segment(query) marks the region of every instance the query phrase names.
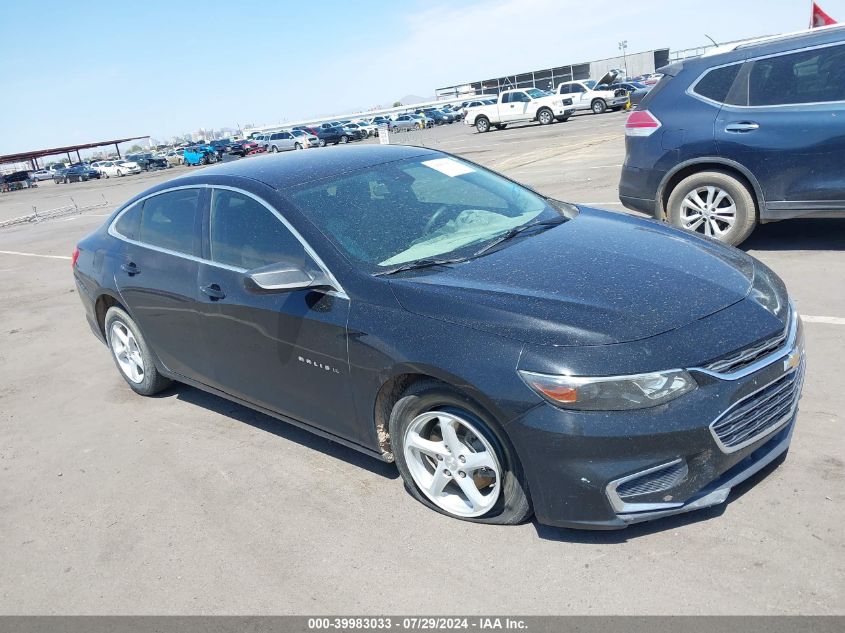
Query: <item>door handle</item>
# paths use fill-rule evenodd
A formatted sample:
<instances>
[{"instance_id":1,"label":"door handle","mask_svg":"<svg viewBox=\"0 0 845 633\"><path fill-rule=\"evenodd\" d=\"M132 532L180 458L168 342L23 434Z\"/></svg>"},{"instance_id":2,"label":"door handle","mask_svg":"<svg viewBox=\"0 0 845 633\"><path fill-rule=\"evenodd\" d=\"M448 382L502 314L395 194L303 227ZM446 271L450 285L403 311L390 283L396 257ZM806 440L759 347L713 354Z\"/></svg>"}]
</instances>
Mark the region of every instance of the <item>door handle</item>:
<instances>
[{"instance_id":1,"label":"door handle","mask_svg":"<svg viewBox=\"0 0 845 633\"><path fill-rule=\"evenodd\" d=\"M138 274L141 272L137 265L133 262L126 262L121 265L121 269L125 272L131 276Z\"/></svg>"},{"instance_id":2,"label":"door handle","mask_svg":"<svg viewBox=\"0 0 845 633\"><path fill-rule=\"evenodd\" d=\"M739 133L748 132L756 130L760 127L758 123L752 122L739 122L725 125L725 131Z\"/></svg>"},{"instance_id":3,"label":"door handle","mask_svg":"<svg viewBox=\"0 0 845 633\"><path fill-rule=\"evenodd\" d=\"M213 301L224 299L226 295L222 290L218 284L209 284L211 285L201 286L200 290L209 297Z\"/></svg>"}]
</instances>

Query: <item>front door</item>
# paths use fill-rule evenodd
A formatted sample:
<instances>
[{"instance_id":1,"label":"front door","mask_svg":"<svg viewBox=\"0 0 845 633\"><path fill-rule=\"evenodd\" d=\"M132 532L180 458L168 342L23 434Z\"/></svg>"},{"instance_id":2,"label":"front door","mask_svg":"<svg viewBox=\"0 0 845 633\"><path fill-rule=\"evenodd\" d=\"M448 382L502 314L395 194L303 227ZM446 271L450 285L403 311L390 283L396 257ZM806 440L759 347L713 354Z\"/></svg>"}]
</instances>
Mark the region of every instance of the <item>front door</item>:
<instances>
[{"instance_id":1,"label":"front door","mask_svg":"<svg viewBox=\"0 0 845 633\"><path fill-rule=\"evenodd\" d=\"M840 44L767 57L747 62L728 98L729 104L723 106L716 121L716 139L720 154L743 164L758 178L769 212L783 211L786 215L845 210L845 169L841 166L845 151L845 45Z\"/></svg>"},{"instance_id":2,"label":"front door","mask_svg":"<svg viewBox=\"0 0 845 633\"><path fill-rule=\"evenodd\" d=\"M195 335L198 323L197 308L197 282L202 212L201 208L206 191L202 188L188 188L161 193L134 205L122 213L115 226L115 231L127 241L123 262L116 272L116 284L129 311L138 324L145 339L167 370L194 379L202 379L204 347Z\"/></svg>"},{"instance_id":3,"label":"front door","mask_svg":"<svg viewBox=\"0 0 845 633\"><path fill-rule=\"evenodd\" d=\"M366 441L364 432L356 427L350 387L346 334L349 299L335 292L309 289L285 292L260 291L245 285L245 271L293 258L304 263L310 257L297 237L270 207L247 193L223 188L214 188L212 195L208 226L207 264L200 264L199 285L201 293L202 335L208 351L210 384L220 390L263 407L358 442Z\"/></svg>"},{"instance_id":4,"label":"front door","mask_svg":"<svg viewBox=\"0 0 845 633\"><path fill-rule=\"evenodd\" d=\"M505 122L523 120L527 118L526 112L530 99L525 92L512 92L505 95L503 99L502 110L502 120ZM504 99L507 99L507 103L504 103Z\"/></svg>"}]
</instances>

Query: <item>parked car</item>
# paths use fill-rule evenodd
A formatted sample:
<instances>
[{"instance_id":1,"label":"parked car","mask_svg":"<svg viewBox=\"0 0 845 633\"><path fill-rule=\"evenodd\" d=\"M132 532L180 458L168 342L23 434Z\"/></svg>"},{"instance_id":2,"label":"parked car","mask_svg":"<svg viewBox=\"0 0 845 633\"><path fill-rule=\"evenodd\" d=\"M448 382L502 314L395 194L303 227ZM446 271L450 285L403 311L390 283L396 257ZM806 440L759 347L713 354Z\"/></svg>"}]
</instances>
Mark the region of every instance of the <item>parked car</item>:
<instances>
[{"instance_id":1,"label":"parked car","mask_svg":"<svg viewBox=\"0 0 845 633\"><path fill-rule=\"evenodd\" d=\"M349 135L351 140L361 140L367 138L367 132L353 123L346 123L341 126Z\"/></svg>"},{"instance_id":2,"label":"parked car","mask_svg":"<svg viewBox=\"0 0 845 633\"><path fill-rule=\"evenodd\" d=\"M845 119L845 27L838 26L721 47L718 53L678 62L660 70L665 75L629 116L626 126L626 155L619 188L620 200L627 206L678 226L735 245L747 239L757 224L800 217L845 217L845 173L838 157L845 156L845 136L840 122Z\"/></svg>"},{"instance_id":3,"label":"parked car","mask_svg":"<svg viewBox=\"0 0 845 633\"><path fill-rule=\"evenodd\" d=\"M268 152L274 153L282 151L287 151L297 149L302 149L302 145L289 131L277 131L269 134L267 138L266 147Z\"/></svg>"},{"instance_id":4,"label":"parked car","mask_svg":"<svg viewBox=\"0 0 845 633\"><path fill-rule=\"evenodd\" d=\"M420 109L415 112L415 114L424 116L433 121L434 125L441 125L455 121L453 118L448 116L439 110L432 108Z\"/></svg>"},{"instance_id":5,"label":"parked car","mask_svg":"<svg viewBox=\"0 0 845 633\"><path fill-rule=\"evenodd\" d=\"M165 153L164 157L167 162L172 166L176 166L184 164L184 159L181 152L182 151L172 150Z\"/></svg>"},{"instance_id":6,"label":"parked car","mask_svg":"<svg viewBox=\"0 0 845 633\"><path fill-rule=\"evenodd\" d=\"M232 142L227 148L227 152L231 155L246 156L246 151L245 144L252 141L241 140Z\"/></svg>"},{"instance_id":7,"label":"parked car","mask_svg":"<svg viewBox=\"0 0 845 633\"><path fill-rule=\"evenodd\" d=\"M628 94L628 98L631 108L634 108L639 105L639 104L648 93L650 89L650 87L647 88L639 89L632 92Z\"/></svg>"},{"instance_id":8,"label":"parked car","mask_svg":"<svg viewBox=\"0 0 845 633\"><path fill-rule=\"evenodd\" d=\"M461 106L462 110L462 118L465 118L467 114L467 111L471 108L495 104L497 100L495 99L477 99L464 102Z\"/></svg>"},{"instance_id":9,"label":"parked car","mask_svg":"<svg viewBox=\"0 0 845 633\"><path fill-rule=\"evenodd\" d=\"M119 177L127 175L136 174L142 171L139 165L133 162L125 161L98 161L96 168L102 176L108 178L112 176Z\"/></svg>"},{"instance_id":10,"label":"parked car","mask_svg":"<svg viewBox=\"0 0 845 633\"><path fill-rule=\"evenodd\" d=\"M197 145L185 149L183 153L183 157L186 165L193 166L212 164L218 162L217 152L212 147L205 145Z\"/></svg>"},{"instance_id":11,"label":"parked car","mask_svg":"<svg viewBox=\"0 0 845 633\"><path fill-rule=\"evenodd\" d=\"M75 248L70 262L85 316L130 390L150 397L178 381L259 410L396 465L408 491L421 503L450 517L484 523L515 524L535 515L540 524L609 529L725 503L731 490L787 451L795 427L805 365L802 326L783 283L770 269L743 252L652 221L552 200L482 167L441 152L416 147L372 145L315 152L290 152L266 161L223 164L159 184L131 199ZM152 415L154 408L136 399L134 415L114 422L129 428L131 418Z\"/></svg>"},{"instance_id":12,"label":"parked car","mask_svg":"<svg viewBox=\"0 0 845 633\"><path fill-rule=\"evenodd\" d=\"M539 89L532 88L524 90L507 90L500 93L495 104L476 107L468 109L464 124L475 126L479 133L488 132L491 126L502 129L512 122L522 122L537 121L542 125L547 125L557 121L565 122L574 112L571 100L554 95L549 96Z\"/></svg>"},{"instance_id":13,"label":"parked car","mask_svg":"<svg viewBox=\"0 0 845 633\"><path fill-rule=\"evenodd\" d=\"M396 115L394 119L389 121L388 126L389 130L392 132L404 130L418 129L420 126L420 120L407 114Z\"/></svg>"},{"instance_id":14,"label":"parked car","mask_svg":"<svg viewBox=\"0 0 845 633\"><path fill-rule=\"evenodd\" d=\"M372 118L370 122L377 127L383 125L388 126L391 120L388 116L376 116Z\"/></svg>"},{"instance_id":15,"label":"parked car","mask_svg":"<svg viewBox=\"0 0 845 633\"><path fill-rule=\"evenodd\" d=\"M62 168L55 171L53 175L54 183L58 184L74 182L80 182L89 181L91 170L85 167L79 166L71 166L73 167Z\"/></svg>"},{"instance_id":16,"label":"parked car","mask_svg":"<svg viewBox=\"0 0 845 633\"><path fill-rule=\"evenodd\" d=\"M262 153L266 153L266 148L255 141L244 141L243 146L246 156Z\"/></svg>"},{"instance_id":17,"label":"parked car","mask_svg":"<svg viewBox=\"0 0 845 633\"><path fill-rule=\"evenodd\" d=\"M609 110L620 110L627 105L627 93L622 89L614 90L608 89L607 86L613 83L618 75L618 71L610 71L599 80L572 81L559 84L556 91L558 95L572 100L573 105L576 110L589 110L596 114L601 114Z\"/></svg>"},{"instance_id":18,"label":"parked car","mask_svg":"<svg viewBox=\"0 0 845 633\"><path fill-rule=\"evenodd\" d=\"M126 159L137 164L143 171L150 171L169 167L168 161L164 158L155 156L151 153L140 153L138 154L127 154Z\"/></svg>"},{"instance_id":19,"label":"parked car","mask_svg":"<svg viewBox=\"0 0 845 633\"><path fill-rule=\"evenodd\" d=\"M54 170L44 169L40 169L31 172L30 175L31 179L37 182L40 181L53 179L54 174Z\"/></svg>"},{"instance_id":20,"label":"parked car","mask_svg":"<svg viewBox=\"0 0 845 633\"><path fill-rule=\"evenodd\" d=\"M429 128L433 127L435 123L434 119L425 114L417 113L408 113L406 114L417 121L417 127L421 129Z\"/></svg>"},{"instance_id":21,"label":"parked car","mask_svg":"<svg viewBox=\"0 0 845 633\"><path fill-rule=\"evenodd\" d=\"M365 131L368 137L378 136L378 126L372 123L365 121L356 121L355 124L361 129Z\"/></svg>"},{"instance_id":22,"label":"parked car","mask_svg":"<svg viewBox=\"0 0 845 633\"><path fill-rule=\"evenodd\" d=\"M642 82L630 81L623 82L615 82L606 87L606 89L614 91L623 90L629 94L638 90L648 90L651 88Z\"/></svg>"},{"instance_id":23,"label":"parked car","mask_svg":"<svg viewBox=\"0 0 845 633\"><path fill-rule=\"evenodd\" d=\"M351 134L343 128L335 126L336 127L321 128L318 133L318 143L320 147L324 147L330 144L336 145L339 143L347 144L351 138Z\"/></svg>"}]
</instances>

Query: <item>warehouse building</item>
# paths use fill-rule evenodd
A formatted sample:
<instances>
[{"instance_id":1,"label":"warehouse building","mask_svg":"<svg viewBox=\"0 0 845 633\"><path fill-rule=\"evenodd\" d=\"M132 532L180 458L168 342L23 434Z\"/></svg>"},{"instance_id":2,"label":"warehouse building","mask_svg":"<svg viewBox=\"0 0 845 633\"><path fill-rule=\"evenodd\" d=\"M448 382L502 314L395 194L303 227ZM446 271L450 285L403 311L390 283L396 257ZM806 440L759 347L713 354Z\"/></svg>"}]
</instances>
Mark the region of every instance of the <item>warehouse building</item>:
<instances>
[{"instance_id":1,"label":"warehouse building","mask_svg":"<svg viewBox=\"0 0 845 633\"><path fill-rule=\"evenodd\" d=\"M542 69L501 77L481 80L436 89L436 98L443 99L470 96L480 94L498 94L501 90L534 87L546 90L552 90L560 83L574 80L591 79L598 79L609 70L617 69L629 77L652 73L669 62L669 48L664 48L593 61Z\"/></svg>"}]
</instances>

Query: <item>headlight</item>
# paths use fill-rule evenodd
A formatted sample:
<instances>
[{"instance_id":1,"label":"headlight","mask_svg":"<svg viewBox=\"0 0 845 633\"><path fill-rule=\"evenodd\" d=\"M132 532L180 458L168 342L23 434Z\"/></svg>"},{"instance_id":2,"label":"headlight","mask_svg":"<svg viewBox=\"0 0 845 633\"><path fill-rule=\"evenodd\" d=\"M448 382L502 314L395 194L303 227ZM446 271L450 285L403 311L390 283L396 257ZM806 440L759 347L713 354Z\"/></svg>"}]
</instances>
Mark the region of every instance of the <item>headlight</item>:
<instances>
[{"instance_id":1,"label":"headlight","mask_svg":"<svg viewBox=\"0 0 845 633\"><path fill-rule=\"evenodd\" d=\"M577 377L542 374L520 370L519 374L525 383L546 400L559 407L570 409L598 411L603 410L627 410L653 407L670 401L696 388L697 384L691 375L683 370L673 370L624 376L592 377Z\"/></svg>"}]
</instances>

